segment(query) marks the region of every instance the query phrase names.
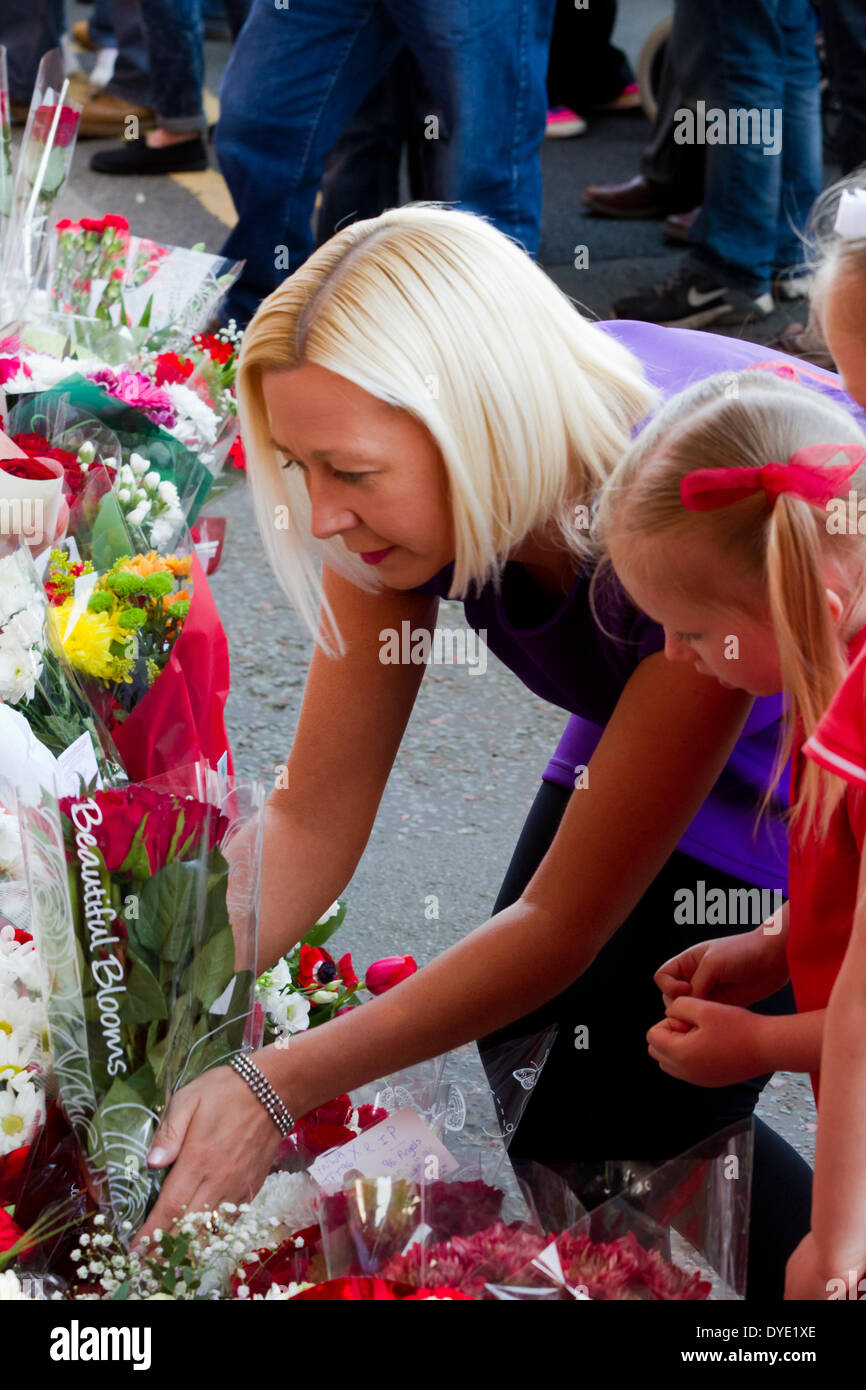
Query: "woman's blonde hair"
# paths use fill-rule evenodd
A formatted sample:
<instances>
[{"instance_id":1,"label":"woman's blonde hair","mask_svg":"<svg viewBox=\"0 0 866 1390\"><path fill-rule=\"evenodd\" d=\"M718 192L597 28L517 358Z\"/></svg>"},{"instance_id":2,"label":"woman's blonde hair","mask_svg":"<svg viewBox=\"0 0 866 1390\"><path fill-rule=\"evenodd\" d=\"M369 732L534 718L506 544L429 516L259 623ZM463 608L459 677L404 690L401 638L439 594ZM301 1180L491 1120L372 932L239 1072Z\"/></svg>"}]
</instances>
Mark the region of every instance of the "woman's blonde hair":
<instances>
[{"instance_id":1,"label":"woman's blonde hair","mask_svg":"<svg viewBox=\"0 0 866 1390\"><path fill-rule=\"evenodd\" d=\"M784 492L772 507L763 491L716 510L696 512L683 507L680 482L697 468L759 467L770 462L786 463L797 450L825 442L866 446L865 434L845 407L811 390L763 371L748 370L711 376L671 399L636 441L611 476L600 498L597 520L599 539L609 546L626 544L631 573L651 573L662 583L714 608L770 615L778 644L783 685L790 702L786 731L762 810L766 809L792 749L798 717L808 738L836 692L847 668L845 637L863 624L866 574L866 536L829 527L831 511ZM793 821L823 832L844 788L842 782L806 758L799 794L791 810ZM672 537L697 537L708 563L702 591L696 592L696 576L675 571L663 543ZM840 591L844 609L839 625L833 622L826 593L828 562L835 565L833 587ZM861 464L846 486L866 499L866 464Z\"/></svg>"},{"instance_id":2,"label":"woman's blonde hair","mask_svg":"<svg viewBox=\"0 0 866 1390\"><path fill-rule=\"evenodd\" d=\"M804 236L807 267L813 278L810 294L810 323L813 330L821 332L821 318L828 288L838 274L856 273L866 284L866 235L854 237L842 237L835 230L835 222L841 199L845 192L866 191L866 171L862 168L841 179L822 192L811 209Z\"/></svg>"},{"instance_id":3,"label":"woman's blonde hair","mask_svg":"<svg viewBox=\"0 0 866 1390\"><path fill-rule=\"evenodd\" d=\"M318 643L331 655L335 649L319 624L319 605L341 652L345 649L313 563L316 556L359 587L375 591L382 585L338 537L321 543L310 535L310 505L302 475L282 467L273 445L262 387L263 374L315 363L348 379L380 400L409 413L428 430L443 459L454 518L455 558L451 597L499 578L508 554L533 529L550 522L569 550L583 560L591 553L590 534L578 504L589 503L631 440L631 430L656 404L657 396L632 353L586 320L519 246L477 215L422 203L397 209L340 230L263 302L244 335L239 367L239 410L257 519L271 566Z\"/></svg>"}]
</instances>

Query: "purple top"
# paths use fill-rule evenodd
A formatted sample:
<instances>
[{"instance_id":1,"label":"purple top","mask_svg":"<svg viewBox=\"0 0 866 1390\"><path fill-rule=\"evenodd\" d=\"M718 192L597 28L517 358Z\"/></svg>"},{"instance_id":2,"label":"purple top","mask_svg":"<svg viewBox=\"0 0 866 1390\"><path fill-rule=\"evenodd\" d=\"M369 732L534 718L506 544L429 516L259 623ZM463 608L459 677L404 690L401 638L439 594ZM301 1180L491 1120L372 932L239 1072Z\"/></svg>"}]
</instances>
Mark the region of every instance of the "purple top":
<instances>
[{"instance_id":1,"label":"purple top","mask_svg":"<svg viewBox=\"0 0 866 1390\"><path fill-rule=\"evenodd\" d=\"M631 604L612 572L601 583L595 600L603 628L596 623L588 601L590 573L582 570L560 605L544 592L520 563L506 563L498 595L492 582L462 598L467 624L484 633L487 646L536 694L572 714L543 778L573 788L577 768L587 764L630 676L643 658L664 648L663 630ZM757 699L726 767L677 847L698 860L761 887L787 889L787 838L780 819L764 816L756 829L756 813L771 773L780 734L781 697ZM647 377L667 398L693 382L720 371L738 371L753 363L775 361L793 366L802 382L835 397L862 421L863 415L841 388L837 375L805 365L763 346L707 333L618 320L595 325L627 346L641 360ZM415 591L447 596L453 572L452 563ZM776 806L783 810L787 796L787 773Z\"/></svg>"}]
</instances>

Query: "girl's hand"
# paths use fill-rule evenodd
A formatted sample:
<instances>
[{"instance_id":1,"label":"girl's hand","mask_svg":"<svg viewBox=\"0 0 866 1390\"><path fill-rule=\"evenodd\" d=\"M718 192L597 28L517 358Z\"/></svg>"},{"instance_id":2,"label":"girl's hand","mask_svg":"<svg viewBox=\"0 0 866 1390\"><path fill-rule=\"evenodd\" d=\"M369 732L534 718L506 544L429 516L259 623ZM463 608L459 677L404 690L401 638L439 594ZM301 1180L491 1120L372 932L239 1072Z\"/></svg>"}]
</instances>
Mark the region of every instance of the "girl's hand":
<instances>
[{"instance_id":1,"label":"girl's hand","mask_svg":"<svg viewBox=\"0 0 866 1390\"><path fill-rule=\"evenodd\" d=\"M152 1239L155 1229L167 1230L186 1212L217 1208L223 1201L248 1202L261 1186L273 1164L281 1138L279 1130L245 1082L230 1067L220 1066L200 1077L175 1093L153 1141L148 1158L149 1167L162 1168L173 1165L152 1212L136 1237L136 1245L145 1235Z\"/></svg>"},{"instance_id":2,"label":"girl's hand","mask_svg":"<svg viewBox=\"0 0 866 1390\"><path fill-rule=\"evenodd\" d=\"M772 935L764 932L763 926L750 932L700 943L664 963L655 974L654 980L662 992L666 1008L676 999L687 995L734 1006L743 1007L768 997L785 984L789 976L783 934Z\"/></svg>"},{"instance_id":3,"label":"girl's hand","mask_svg":"<svg viewBox=\"0 0 866 1390\"><path fill-rule=\"evenodd\" d=\"M666 1073L691 1084L712 1087L731 1085L750 1079L766 1070L763 1058L763 1018L744 1009L706 1000L685 997L672 1001L666 1017L648 1031L649 1053Z\"/></svg>"},{"instance_id":4,"label":"girl's hand","mask_svg":"<svg viewBox=\"0 0 866 1390\"><path fill-rule=\"evenodd\" d=\"M784 1297L785 1301L826 1301L828 1297L828 1285L831 1278L820 1267L815 1240L811 1230L803 1239L788 1260L786 1268L786 1276ZM847 1290L847 1272L843 1276Z\"/></svg>"}]
</instances>

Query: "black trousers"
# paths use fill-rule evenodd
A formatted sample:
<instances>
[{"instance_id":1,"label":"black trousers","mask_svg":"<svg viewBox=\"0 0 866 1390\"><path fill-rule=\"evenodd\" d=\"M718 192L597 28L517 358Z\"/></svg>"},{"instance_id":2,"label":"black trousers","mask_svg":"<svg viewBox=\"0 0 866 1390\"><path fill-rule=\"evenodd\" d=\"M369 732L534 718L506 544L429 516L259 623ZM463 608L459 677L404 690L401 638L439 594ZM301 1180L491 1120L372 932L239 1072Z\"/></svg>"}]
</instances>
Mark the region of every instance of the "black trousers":
<instances>
[{"instance_id":1,"label":"black trousers","mask_svg":"<svg viewBox=\"0 0 866 1390\"><path fill-rule=\"evenodd\" d=\"M663 1016L664 1006L652 974L667 958L708 937L737 933L745 927L683 926L674 922L675 892L704 880L706 891L753 886L675 851L634 910L580 978L545 1005L479 1042L483 1051L558 1023L558 1036L511 1143L510 1156L515 1163L533 1161L565 1171L610 1160L635 1159L660 1162L681 1153L735 1121L751 1115L766 1077L723 1088L697 1087L668 1076L648 1054L645 1033ZM748 1287L748 1298L782 1299L786 1260L810 1227L811 1168L791 1147L759 1119L756 1124ZM569 790L544 781L535 798L495 905L497 912L517 900L551 844L571 794ZM796 1010L789 987L757 1007L765 1013L792 1013ZM554 978L558 962L549 961Z\"/></svg>"}]
</instances>

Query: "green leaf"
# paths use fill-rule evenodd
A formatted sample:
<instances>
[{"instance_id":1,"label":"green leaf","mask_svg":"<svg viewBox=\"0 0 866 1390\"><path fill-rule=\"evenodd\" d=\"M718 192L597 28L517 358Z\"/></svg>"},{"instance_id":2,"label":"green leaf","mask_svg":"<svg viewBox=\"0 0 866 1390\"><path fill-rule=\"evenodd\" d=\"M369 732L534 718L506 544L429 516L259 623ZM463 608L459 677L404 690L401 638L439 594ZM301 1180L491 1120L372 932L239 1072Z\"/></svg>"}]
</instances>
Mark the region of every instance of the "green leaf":
<instances>
[{"instance_id":1,"label":"green leaf","mask_svg":"<svg viewBox=\"0 0 866 1390\"><path fill-rule=\"evenodd\" d=\"M201 885L201 872L198 864L174 860L142 884L139 895L139 921L135 923L137 939L160 959L176 963L193 948L198 910L198 895Z\"/></svg>"},{"instance_id":2,"label":"green leaf","mask_svg":"<svg viewBox=\"0 0 866 1390\"><path fill-rule=\"evenodd\" d=\"M128 975L126 989L121 1008L121 1016L124 1022L137 1025L167 1018L168 1013L165 995L159 982L143 962L135 960Z\"/></svg>"},{"instance_id":3,"label":"green leaf","mask_svg":"<svg viewBox=\"0 0 866 1390\"><path fill-rule=\"evenodd\" d=\"M148 880L151 876L151 867L144 841L144 835L150 813L146 812L137 828L126 857L120 867L120 872L131 876L139 880Z\"/></svg>"},{"instance_id":4,"label":"green leaf","mask_svg":"<svg viewBox=\"0 0 866 1390\"><path fill-rule=\"evenodd\" d=\"M224 992L234 973L235 945L231 927L226 927L208 941L187 968L181 980L181 989L190 991L198 998L205 1009L209 1009L212 1003Z\"/></svg>"},{"instance_id":5,"label":"green leaf","mask_svg":"<svg viewBox=\"0 0 866 1390\"><path fill-rule=\"evenodd\" d=\"M147 328L150 326L153 304L153 295L151 295L148 300L144 310L139 320L138 328Z\"/></svg>"},{"instance_id":6,"label":"green leaf","mask_svg":"<svg viewBox=\"0 0 866 1390\"><path fill-rule=\"evenodd\" d=\"M118 1301L125 1300L129 1295L131 1291L131 1281L125 1281L115 1290L111 1296L111 1301Z\"/></svg>"},{"instance_id":7,"label":"green leaf","mask_svg":"<svg viewBox=\"0 0 866 1390\"><path fill-rule=\"evenodd\" d=\"M303 937L303 943L311 947L321 948L336 932L342 924L346 914L347 906L346 901L340 900L340 905L338 913L323 924L316 925Z\"/></svg>"}]
</instances>

